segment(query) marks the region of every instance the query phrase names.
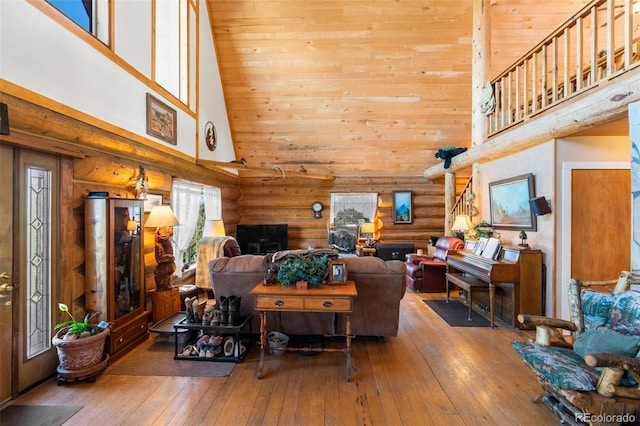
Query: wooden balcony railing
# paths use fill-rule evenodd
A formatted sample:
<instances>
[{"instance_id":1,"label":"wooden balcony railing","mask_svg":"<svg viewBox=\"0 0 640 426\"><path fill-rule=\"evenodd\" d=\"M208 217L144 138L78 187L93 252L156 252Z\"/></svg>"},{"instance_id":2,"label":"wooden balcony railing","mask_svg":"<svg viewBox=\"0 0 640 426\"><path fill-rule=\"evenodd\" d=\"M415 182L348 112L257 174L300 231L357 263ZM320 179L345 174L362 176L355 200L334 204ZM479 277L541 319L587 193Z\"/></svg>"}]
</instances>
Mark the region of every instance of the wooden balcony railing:
<instances>
[{"instance_id":1,"label":"wooden balcony railing","mask_svg":"<svg viewBox=\"0 0 640 426\"><path fill-rule=\"evenodd\" d=\"M592 0L568 20L491 82L495 99L495 108L487 114L488 126L488 137L520 123L535 115L547 110L623 73L637 69L640 64L640 0Z\"/></svg>"}]
</instances>

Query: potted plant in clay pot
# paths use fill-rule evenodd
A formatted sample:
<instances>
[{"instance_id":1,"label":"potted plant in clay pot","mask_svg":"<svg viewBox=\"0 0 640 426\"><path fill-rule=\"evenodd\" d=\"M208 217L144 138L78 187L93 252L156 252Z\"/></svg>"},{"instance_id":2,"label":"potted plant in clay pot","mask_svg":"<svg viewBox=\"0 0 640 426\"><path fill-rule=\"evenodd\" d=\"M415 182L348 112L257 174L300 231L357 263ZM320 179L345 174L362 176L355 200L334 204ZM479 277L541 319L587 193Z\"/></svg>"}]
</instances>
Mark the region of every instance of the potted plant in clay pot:
<instances>
[{"instance_id":1,"label":"potted plant in clay pot","mask_svg":"<svg viewBox=\"0 0 640 426\"><path fill-rule=\"evenodd\" d=\"M56 333L52 340L52 344L56 347L59 359L58 374L58 384L68 380L75 380L88 379L95 382L95 377L106 368L108 361L108 355L103 356L105 341L110 333L110 324L104 321L94 324L89 322L101 313L86 314L83 321L76 321L65 304L59 302L58 306L61 312L65 312L69 315L70 319L55 326Z\"/></svg>"}]
</instances>

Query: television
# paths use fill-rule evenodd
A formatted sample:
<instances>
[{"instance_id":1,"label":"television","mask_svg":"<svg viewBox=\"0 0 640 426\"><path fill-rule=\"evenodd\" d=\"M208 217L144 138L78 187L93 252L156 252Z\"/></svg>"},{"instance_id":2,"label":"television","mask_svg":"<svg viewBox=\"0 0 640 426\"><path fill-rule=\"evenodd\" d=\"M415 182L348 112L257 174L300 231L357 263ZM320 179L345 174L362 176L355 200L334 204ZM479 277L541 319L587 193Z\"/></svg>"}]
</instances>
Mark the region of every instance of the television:
<instances>
[{"instance_id":1,"label":"television","mask_svg":"<svg viewBox=\"0 0 640 426\"><path fill-rule=\"evenodd\" d=\"M238 224L236 227L236 238L242 254L266 254L288 249L288 224Z\"/></svg>"},{"instance_id":2,"label":"television","mask_svg":"<svg viewBox=\"0 0 640 426\"><path fill-rule=\"evenodd\" d=\"M384 260L397 260L406 261L406 254L414 253L414 244L401 244L379 243L375 245L376 249L376 256Z\"/></svg>"}]
</instances>

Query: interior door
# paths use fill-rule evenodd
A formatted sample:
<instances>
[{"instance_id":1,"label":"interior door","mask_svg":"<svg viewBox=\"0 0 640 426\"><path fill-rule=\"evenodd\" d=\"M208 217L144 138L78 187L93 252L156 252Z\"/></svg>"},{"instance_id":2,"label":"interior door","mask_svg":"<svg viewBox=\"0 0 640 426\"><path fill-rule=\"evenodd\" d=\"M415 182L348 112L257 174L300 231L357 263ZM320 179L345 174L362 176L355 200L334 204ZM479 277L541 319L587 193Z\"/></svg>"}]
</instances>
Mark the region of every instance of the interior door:
<instances>
[{"instance_id":1,"label":"interior door","mask_svg":"<svg viewBox=\"0 0 640 426\"><path fill-rule=\"evenodd\" d=\"M59 233L59 159L50 155L24 150L15 150L13 185L3 179L2 186L14 187L13 230L14 239L13 260L16 271L14 278L14 339L15 355L14 359L18 392L22 391L52 374L58 362L55 348L50 342L57 317L58 283L57 274Z\"/></svg>"},{"instance_id":2,"label":"interior door","mask_svg":"<svg viewBox=\"0 0 640 426\"><path fill-rule=\"evenodd\" d=\"M631 184L630 169L574 169L572 173L571 227L572 231L571 242L571 276L583 280L607 280L616 278L618 272L630 269L631 215Z\"/></svg>"},{"instance_id":3,"label":"interior door","mask_svg":"<svg viewBox=\"0 0 640 426\"><path fill-rule=\"evenodd\" d=\"M0 280L0 285L6 283L11 284L13 273L12 267L13 263L12 224L13 217L12 198L12 176L13 150L8 146L0 145L0 164L5 166L0 168L0 182L4 182L0 187L0 198L2 206L0 210L0 273L6 273L8 278ZM13 291L6 287L0 290L0 405L12 397L12 335L13 323L12 319Z\"/></svg>"}]
</instances>

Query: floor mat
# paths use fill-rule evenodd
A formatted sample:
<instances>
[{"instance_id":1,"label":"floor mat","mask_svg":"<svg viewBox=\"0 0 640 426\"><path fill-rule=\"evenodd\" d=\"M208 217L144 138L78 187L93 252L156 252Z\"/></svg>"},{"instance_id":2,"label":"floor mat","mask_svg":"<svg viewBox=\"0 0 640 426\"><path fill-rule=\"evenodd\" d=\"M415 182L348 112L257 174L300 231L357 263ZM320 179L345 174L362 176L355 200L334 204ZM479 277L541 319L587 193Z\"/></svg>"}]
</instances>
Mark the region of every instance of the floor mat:
<instances>
[{"instance_id":1,"label":"floor mat","mask_svg":"<svg viewBox=\"0 0 640 426\"><path fill-rule=\"evenodd\" d=\"M472 312L472 320L468 321L468 307L456 300L452 300L448 303L444 300L431 300L423 299L424 304L425 303L435 312L452 327L489 327L491 322L475 312Z\"/></svg>"},{"instance_id":2,"label":"floor mat","mask_svg":"<svg viewBox=\"0 0 640 426\"><path fill-rule=\"evenodd\" d=\"M61 425L64 423L76 413L83 408L80 406L51 406L29 405L11 405L4 408L0 413L0 425L25 426L41 426Z\"/></svg>"},{"instance_id":3,"label":"floor mat","mask_svg":"<svg viewBox=\"0 0 640 426\"><path fill-rule=\"evenodd\" d=\"M228 362L202 361L197 359L191 360L174 360L174 344L166 342L154 343L154 339L150 338L123 358L108 368L103 374L108 375L157 376L207 377L229 376L236 363Z\"/></svg>"}]
</instances>

